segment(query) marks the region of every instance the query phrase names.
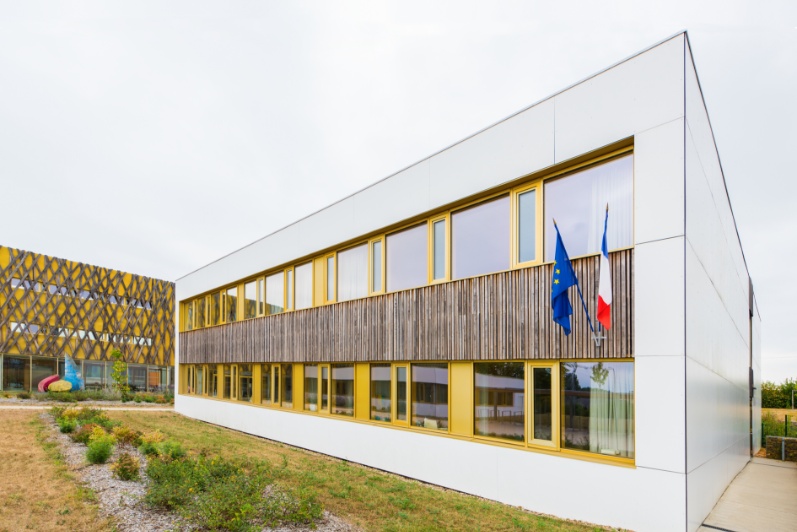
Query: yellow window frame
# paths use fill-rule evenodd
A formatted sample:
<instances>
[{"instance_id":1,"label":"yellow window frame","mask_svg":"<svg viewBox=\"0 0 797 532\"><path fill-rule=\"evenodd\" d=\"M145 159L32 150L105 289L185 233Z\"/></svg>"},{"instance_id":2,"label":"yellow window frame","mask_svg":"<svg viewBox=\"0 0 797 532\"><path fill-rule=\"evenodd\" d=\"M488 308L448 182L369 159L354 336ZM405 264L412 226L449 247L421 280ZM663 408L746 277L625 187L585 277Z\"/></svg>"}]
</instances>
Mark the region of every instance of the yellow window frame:
<instances>
[{"instance_id":1,"label":"yellow window frame","mask_svg":"<svg viewBox=\"0 0 797 532\"><path fill-rule=\"evenodd\" d=\"M526 416L526 441L528 446L559 450L561 442L560 429L561 419L560 414L562 397L560 391L560 361L553 362L535 361L526 364L526 406L528 414ZM534 439L535 406L534 383L534 368L551 368L551 440Z\"/></svg>"},{"instance_id":2,"label":"yellow window frame","mask_svg":"<svg viewBox=\"0 0 797 532\"><path fill-rule=\"evenodd\" d=\"M385 261L386 257L385 250L385 234L369 239L367 244L368 246L368 295L380 295L385 293L386 281L386 266ZM380 243L380 269L381 283L377 290L374 290L374 252L373 248L376 243Z\"/></svg>"},{"instance_id":3,"label":"yellow window frame","mask_svg":"<svg viewBox=\"0 0 797 532\"><path fill-rule=\"evenodd\" d=\"M428 222L427 252L428 266L427 270L428 274L428 285L438 284L451 280L451 223L450 217L452 211L448 211L443 214L429 219ZM434 225L441 222L445 224L444 229L444 273L442 278L438 279L434 279L435 255L434 257L435 243L435 234Z\"/></svg>"},{"instance_id":4,"label":"yellow window frame","mask_svg":"<svg viewBox=\"0 0 797 532\"><path fill-rule=\"evenodd\" d=\"M404 427L409 427L411 416L411 383L409 363L399 363L391 365L391 424ZM405 383L406 387L405 392L405 420L398 420L398 385L399 381L398 377L399 369L405 369Z\"/></svg>"},{"instance_id":5,"label":"yellow window frame","mask_svg":"<svg viewBox=\"0 0 797 532\"><path fill-rule=\"evenodd\" d=\"M510 208L511 221L510 226L511 268L522 268L542 264L544 232L543 202L542 193L543 189L542 184L542 179L535 182L513 189L511 193ZM535 248L534 252L535 256L533 260L522 262L520 260L520 196L534 190L535 198Z\"/></svg>"}]
</instances>

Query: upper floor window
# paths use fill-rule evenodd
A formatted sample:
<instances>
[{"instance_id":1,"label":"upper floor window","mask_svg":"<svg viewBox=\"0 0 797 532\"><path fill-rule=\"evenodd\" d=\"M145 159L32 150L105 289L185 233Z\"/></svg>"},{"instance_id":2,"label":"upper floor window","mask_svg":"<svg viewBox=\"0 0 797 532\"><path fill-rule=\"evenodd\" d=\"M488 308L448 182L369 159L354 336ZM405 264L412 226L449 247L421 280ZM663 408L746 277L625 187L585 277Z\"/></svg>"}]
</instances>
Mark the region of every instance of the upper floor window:
<instances>
[{"instance_id":1,"label":"upper floor window","mask_svg":"<svg viewBox=\"0 0 797 532\"><path fill-rule=\"evenodd\" d=\"M311 307L313 303L313 270L312 263L308 262L299 266L295 267L295 307L297 310Z\"/></svg>"},{"instance_id":2,"label":"upper floor window","mask_svg":"<svg viewBox=\"0 0 797 532\"><path fill-rule=\"evenodd\" d=\"M451 248L452 262L452 278L457 279L506 270L510 268L510 203L509 196L503 196L451 214L452 242Z\"/></svg>"},{"instance_id":3,"label":"upper floor window","mask_svg":"<svg viewBox=\"0 0 797 532\"><path fill-rule=\"evenodd\" d=\"M270 315L281 313L284 311L284 275L282 271L266 277L266 306L267 314Z\"/></svg>"},{"instance_id":4,"label":"upper floor window","mask_svg":"<svg viewBox=\"0 0 797 532\"><path fill-rule=\"evenodd\" d=\"M238 298L237 293L238 289L236 285L236 287L232 287L226 290L225 299L225 305L226 319L227 323L234 322L237 320L237 304Z\"/></svg>"},{"instance_id":5,"label":"upper floor window","mask_svg":"<svg viewBox=\"0 0 797 532\"><path fill-rule=\"evenodd\" d=\"M244 319L255 318L257 311L257 290L255 280L244 284Z\"/></svg>"},{"instance_id":6,"label":"upper floor window","mask_svg":"<svg viewBox=\"0 0 797 532\"><path fill-rule=\"evenodd\" d=\"M368 248L366 243L337 253L337 301L345 301L365 297L368 295Z\"/></svg>"},{"instance_id":7,"label":"upper floor window","mask_svg":"<svg viewBox=\"0 0 797 532\"><path fill-rule=\"evenodd\" d=\"M387 291L394 291L426 285L428 281L428 231L425 223L387 236L386 241L386 251Z\"/></svg>"},{"instance_id":8,"label":"upper floor window","mask_svg":"<svg viewBox=\"0 0 797 532\"><path fill-rule=\"evenodd\" d=\"M631 246L633 241L633 155L627 155L564 177L544 182L545 219L545 261L554 261L556 236L553 220L555 219L567 250L571 258L600 252L603 234L605 210L608 203L609 209L609 221L607 235L607 245L610 250Z\"/></svg>"}]
</instances>

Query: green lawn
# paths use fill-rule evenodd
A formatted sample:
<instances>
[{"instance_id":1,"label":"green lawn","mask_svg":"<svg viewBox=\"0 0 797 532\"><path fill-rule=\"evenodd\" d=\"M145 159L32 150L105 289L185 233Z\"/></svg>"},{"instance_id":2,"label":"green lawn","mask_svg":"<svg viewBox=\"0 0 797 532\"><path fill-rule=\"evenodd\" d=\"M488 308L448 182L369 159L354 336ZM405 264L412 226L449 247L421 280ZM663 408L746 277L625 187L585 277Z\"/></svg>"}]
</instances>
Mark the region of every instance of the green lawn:
<instances>
[{"instance_id":1,"label":"green lawn","mask_svg":"<svg viewBox=\"0 0 797 532\"><path fill-rule=\"evenodd\" d=\"M280 479L289 488L308 488L313 489L326 509L366 530L458 530L481 531L527 530L567 531L605 530L601 527L561 520L528 512L517 508L439 488L341 460L324 456L189 419L170 412L125 412L109 412L109 417L120 420L131 427L146 432L158 429L169 437L181 442L185 448L194 453L205 452L226 457L246 455L263 459L278 467L285 466L286 473Z\"/></svg>"}]
</instances>

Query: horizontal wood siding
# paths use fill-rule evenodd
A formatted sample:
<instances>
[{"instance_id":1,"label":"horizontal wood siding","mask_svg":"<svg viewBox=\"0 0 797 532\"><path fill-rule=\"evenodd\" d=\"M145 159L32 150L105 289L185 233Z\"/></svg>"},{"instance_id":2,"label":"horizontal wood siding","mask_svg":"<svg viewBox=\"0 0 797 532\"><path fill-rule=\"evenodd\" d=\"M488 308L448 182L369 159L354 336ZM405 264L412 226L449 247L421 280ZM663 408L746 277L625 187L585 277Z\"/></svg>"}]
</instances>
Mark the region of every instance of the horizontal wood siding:
<instances>
[{"instance_id":1,"label":"horizontal wood siding","mask_svg":"<svg viewBox=\"0 0 797 532\"><path fill-rule=\"evenodd\" d=\"M613 326L599 348L595 346L576 289L569 290L573 308L572 333L567 337L553 321L550 302L552 265L526 268L320 307L253 319L194 331L180 333L180 361L185 363L286 362L352 362L379 361L622 358L633 356L633 294L632 249L610 253L613 287ZM599 274L599 257L589 257L573 261L593 323L597 328L596 313Z\"/></svg>"}]
</instances>

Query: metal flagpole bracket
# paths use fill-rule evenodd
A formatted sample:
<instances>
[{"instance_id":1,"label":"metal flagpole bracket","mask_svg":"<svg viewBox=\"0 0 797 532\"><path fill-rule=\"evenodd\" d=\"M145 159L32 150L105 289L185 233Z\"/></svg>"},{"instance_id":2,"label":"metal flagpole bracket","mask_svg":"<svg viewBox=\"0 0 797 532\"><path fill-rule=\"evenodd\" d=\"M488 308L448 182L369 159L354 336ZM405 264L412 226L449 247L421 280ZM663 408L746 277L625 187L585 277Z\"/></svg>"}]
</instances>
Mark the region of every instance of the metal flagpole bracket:
<instances>
[{"instance_id":1,"label":"metal flagpole bracket","mask_svg":"<svg viewBox=\"0 0 797 532\"><path fill-rule=\"evenodd\" d=\"M599 335L599 333L593 333L592 338L594 340L596 348L600 348L601 346L601 342L606 339L606 335Z\"/></svg>"}]
</instances>

